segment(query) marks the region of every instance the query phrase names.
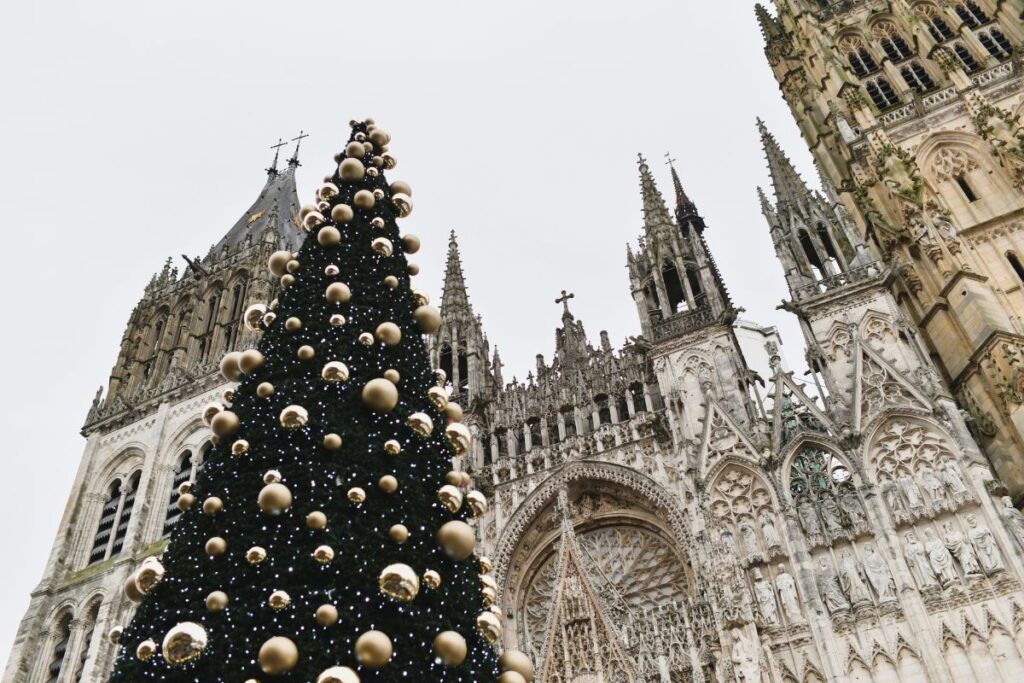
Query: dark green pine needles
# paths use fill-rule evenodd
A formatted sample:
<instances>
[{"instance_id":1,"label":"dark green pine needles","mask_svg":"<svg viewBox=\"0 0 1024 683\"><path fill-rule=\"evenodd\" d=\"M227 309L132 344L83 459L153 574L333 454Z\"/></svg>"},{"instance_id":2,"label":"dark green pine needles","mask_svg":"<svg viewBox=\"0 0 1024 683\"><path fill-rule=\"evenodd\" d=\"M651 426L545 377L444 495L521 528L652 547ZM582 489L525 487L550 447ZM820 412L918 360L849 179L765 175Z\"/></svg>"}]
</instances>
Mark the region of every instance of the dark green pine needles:
<instances>
[{"instance_id":1,"label":"dark green pine needles","mask_svg":"<svg viewBox=\"0 0 1024 683\"><path fill-rule=\"evenodd\" d=\"M297 256L278 251L269 264L285 287L266 315L256 306L245 317L265 330L258 350L226 357L221 369L239 383L226 410L207 409L217 441L187 499L196 501L177 522L161 566L150 562L135 574L125 591L143 599L123 638L112 681L339 683L379 681L479 683L498 679L497 659L489 643L501 630L485 604L480 564L461 524L471 514L467 503L452 511L438 499L452 462L443 395L427 394L437 383L421 334L437 328L437 312L412 291L405 253L418 247L415 237L401 238L395 219L412 210L405 183L388 184L382 170L395 164L386 150L388 134L370 122L356 123L337 172L318 191L318 206L304 209L302 219L310 234ZM455 520L450 539L443 548L437 537L442 526ZM449 489L448 505L456 507L464 492ZM386 387L377 382L364 401L364 386L386 376ZM459 641L462 636L468 653L459 663ZM382 571L396 567L381 588ZM452 439L469 435L458 424Z\"/></svg>"}]
</instances>

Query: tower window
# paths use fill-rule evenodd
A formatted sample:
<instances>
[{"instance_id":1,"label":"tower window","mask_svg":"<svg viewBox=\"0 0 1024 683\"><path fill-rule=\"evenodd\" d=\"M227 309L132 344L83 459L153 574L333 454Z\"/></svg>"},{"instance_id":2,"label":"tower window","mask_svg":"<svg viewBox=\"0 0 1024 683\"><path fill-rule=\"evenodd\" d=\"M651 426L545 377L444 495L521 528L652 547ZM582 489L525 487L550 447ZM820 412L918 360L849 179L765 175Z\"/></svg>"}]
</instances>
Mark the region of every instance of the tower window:
<instances>
[{"instance_id":1,"label":"tower window","mask_svg":"<svg viewBox=\"0 0 1024 683\"><path fill-rule=\"evenodd\" d=\"M529 430L531 442L531 450L541 447L543 444L542 435L539 418L533 417L526 422Z\"/></svg>"},{"instance_id":2,"label":"tower window","mask_svg":"<svg viewBox=\"0 0 1024 683\"><path fill-rule=\"evenodd\" d=\"M1020 281L1024 283L1024 266L1022 266L1021 262L1015 253L1011 252L1007 252L1006 257L1012 268Z\"/></svg>"},{"instance_id":3,"label":"tower window","mask_svg":"<svg viewBox=\"0 0 1024 683\"><path fill-rule=\"evenodd\" d=\"M866 83L865 87L869 96L878 109L883 110L891 108L899 104L899 100L887 78L880 77Z\"/></svg>"},{"instance_id":4,"label":"tower window","mask_svg":"<svg viewBox=\"0 0 1024 683\"><path fill-rule=\"evenodd\" d=\"M82 677L97 624L99 607L99 602L97 601L90 610L89 617L89 629L84 640L77 668L77 672L75 678L75 683L79 683L82 679Z\"/></svg>"},{"instance_id":5,"label":"tower window","mask_svg":"<svg viewBox=\"0 0 1024 683\"><path fill-rule=\"evenodd\" d=\"M243 308L245 297L245 287L244 283L237 283L232 290L232 300L229 325L228 351L236 347L238 334L243 324L242 318Z\"/></svg>"},{"instance_id":6,"label":"tower window","mask_svg":"<svg viewBox=\"0 0 1024 683\"><path fill-rule=\"evenodd\" d=\"M812 241L808 232L803 229L799 229L798 238L808 262L811 266L815 279L821 279L825 272L824 265Z\"/></svg>"},{"instance_id":7,"label":"tower window","mask_svg":"<svg viewBox=\"0 0 1024 683\"><path fill-rule=\"evenodd\" d=\"M620 422L628 419L629 417L628 405L625 396L619 395L616 402L617 416Z\"/></svg>"},{"instance_id":8,"label":"tower window","mask_svg":"<svg viewBox=\"0 0 1024 683\"><path fill-rule=\"evenodd\" d=\"M558 421L556 416L550 416L547 418L548 444L555 444L561 441L558 426Z\"/></svg>"},{"instance_id":9,"label":"tower window","mask_svg":"<svg viewBox=\"0 0 1024 683\"><path fill-rule=\"evenodd\" d=\"M498 445L498 454L499 458L508 456L508 445L507 430L503 428L496 431L494 435Z\"/></svg>"},{"instance_id":10,"label":"tower window","mask_svg":"<svg viewBox=\"0 0 1024 683\"><path fill-rule=\"evenodd\" d=\"M1000 61L1004 61L1010 57L1012 53L1012 47L1005 35L997 28L993 28L988 31L983 31L978 33L978 39L988 52L992 56Z\"/></svg>"},{"instance_id":11,"label":"tower window","mask_svg":"<svg viewBox=\"0 0 1024 683\"><path fill-rule=\"evenodd\" d=\"M117 481L112 484L103 506L89 559L90 564L96 563L106 559L109 542L116 518L122 495L121 488L121 482Z\"/></svg>"},{"instance_id":12,"label":"tower window","mask_svg":"<svg viewBox=\"0 0 1024 683\"><path fill-rule=\"evenodd\" d=\"M189 481L192 476L192 452L186 450L181 456L172 481L168 504L166 511L163 532L165 536L169 535L171 530L182 514L178 506L178 500L180 496L178 489L184 483Z\"/></svg>"},{"instance_id":13,"label":"tower window","mask_svg":"<svg viewBox=\"0 0 1024 683\"><path fill-rule=\"evenodd\" d=\"M460 393L468 392L469 386L469 380L468 357L465 351L460 349L458 356L459 384L458 389Z\"/></svg>"},{"instance_id":14,"label":"tower window","mask_svg":"<svg viewBox=\"0 0 1024 683\"><path fill-rule=\"evenodd\" d=\"M609 402L607 394L600 394L594 397L594 401L597 408L599 425L609 424L612 422Z\"/></svg>"},{"instance_id":15,"label":"tower window","mask_svg":"<svg viewBox=\"0 0 1024 683\"><path fill-rule=\"evenodd\" d=\"M980 68L979 64L970 51L964 44L958 42L953 45L954 53L967 73L972 73L976 71Z\"/></svg>"},{"instance_id":16,"label":"tower window","mask_svg":"<svg viewBox=\"0 0 1024 683\"><path fill-rule=\"evenodd\" d=\"M664 283L669 302L669 308L674 313L686 309L685 294L677 270L674 265L667 263L663 266L662 274Z\"/></svg>"},{"instance_id":17,"label":"tower window","mask_svg":"<svg viewBox=\"0 0 1024 683\"><path fill-rule=\"evenodd\" d=\"M699 275L695 267L687 267L686 272L688 282L692 293L696 300L703 296L703 291Z\"/></svg>"},{"instance_id":18,"label":"tower window","mask_svg":"<svg viewBox=\"0 0 1024 683\"><path fill-rule=\"evenodd\" d=\"M117 525L115 529L114 541L111 551L111 556L119 554L123 547L132 515L137 492L141 478L141 471L137 471L131 478L127 489L123 498Z\"/></svg>"},{"instance_id":19,"label":"tower window","mask_svg":"<svg viewBox=\"0 0 1024 683\"><path fill-rule=\"evenodd\" d=\"M884 37L881 41L881 46L888 57L894 62L901 62L911 57L913 53L906 41L901 35L896 33Z\"/></svg>"},{"instance_id":20,"label":"tower window","mask_svg":"<svg viewBox=\"0 0 1024 683\"><path fill-rule=\"evenodd\" d=\"M866 48L861 47L847 53L847 59L852 69L857 76L863 78L878 70L878 66L871 54Z\"/></svg>"},{"instance_id":21,"label":"tower window","mask_svg":"<svg viewBox=\"0 0 1024 683\"><path fill-rule=\"evenodd\" d=\"M954 8L959 18L970 28L976 28L990 21L990 19L977 3L972 0L965 0L956 4Z\"/></svg>"},{"instance_id":22,"label":"tower window","mask_svg":"<svg viewBox=\"0 0 1024 683\"><path fill-rule=\"evenodd\" d=\"M970 185L964 176L965 175L958 175L953 178L969 202L975 202L978 198Z\"/></svg>"},{"instance_id":23,"label":"tower window","mask_svg":"<svg viewBox=\"0 0 1024 683\"><path fill-rule=\"evenodd\" d=\"M516 444L516 454L518 455L526 452L526 442L525 431L522 425L515 428Z\"/></svg>"},{"instance_id":24,"label":"tower window","mask_svg":"<svg viewBox=\"0 0 1024 683\"><path fill-rule=\"evenodd\" d=\"M901 74L909 87L919 94L923 94L935 88L935 83L924 68L919 62L913 61L901 68Z\"/></svg>"},{"instance_id":25,"label":"tower window","mask_svg":"<svg viewBox=\"0 0 1024 683\"><path fill-rule=\"evenodd\" d=\"M561 413L564 425L566 438L574 437L578 434L574 411L572 407L566 407L562 409Z\"/></svg>"},{"instance_id":26,"label":"tower window","mask_svg":"<svg viewBox=\"0 0 1024 683\"><path fill-rule=\"evenodd\" d=\"M839 260L839 256L829 233L827 226L823 223L818 223L816 231L821 242L829 258L838 262Z\"/></svg>"},{"instance_id":27,"label":"tower window","mask_svg":"<svg viewBox=\"0 0 1024 683\"><path fill-rule=\"evenodd\" d=\"M56 683L60 675L63 668L71 633L71 614L65 614L61 620L58 629L58 641L55 646L48 671L49 675L46 683Z\"/></svg>"},{"instance_id":28,"label":"tower window","mask_svg":"<svg viewBox=\"0 0 1024 683\"><path fill-rule=\"evenodd\" d=\"M642 384L638 382L630 385L630 392L635 415L646 412L647 408Z\"/></svg>"},{"instance_id":29,"label":"tower window","mask_svg":"<svg viewBox=\"0 0 1024 683\"><path fill-rule=\"evenodd\" d=\"M446 344L441 347L439 362L439 369L446 373L446 382L450 384L453 380L453 354L452 347Z\"/></svg>"}]
</instances>

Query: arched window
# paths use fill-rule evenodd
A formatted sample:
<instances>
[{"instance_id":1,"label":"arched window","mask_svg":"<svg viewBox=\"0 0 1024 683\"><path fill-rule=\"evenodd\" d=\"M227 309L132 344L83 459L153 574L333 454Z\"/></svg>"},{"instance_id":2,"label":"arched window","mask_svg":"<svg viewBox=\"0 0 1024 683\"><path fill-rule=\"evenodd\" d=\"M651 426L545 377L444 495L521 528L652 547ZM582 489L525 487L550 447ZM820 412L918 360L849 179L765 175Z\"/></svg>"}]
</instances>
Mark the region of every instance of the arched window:
<instances>
[{"instance_id":1,"label":"arched window","mask_svg":"<svg viewBox=\"0 0 1024 683\"><path fill-rule=\"evenodd\" d=\"M635 414L639 414L647 411L646 401L644 394L644 389L641 383L637 382L630 386L630 392Z\"/></svg>"},{"instance_id":2,"label":"arched window","mask_svg":"<svg viewBox=\"0 0 1024 683\"><path fill-rule=\"evenodd\" d=\"M227 350L231 350L236 348L237 338L243 324L242 318L246 292L246 287L244 282L239 282L232 289L231 297L230 316L228 326L229 336L228 341Z\"/></svg>"},{"instance_id":3,"label":"arched window","mask_svg":"<svg viewBox=\"0 0 1024 683\"><path fill-rule=\"evenodd\" d=\"M523 425L517 425L514 429L516 440L516 453L517 455L525 453L527 451L526 446L526 442L525 431Z\"/></svg>"},{"instance_id":4,"label":"arched window","mask_svg":"<svg viewBox=\"0 0 1024 683\"><path fill-rule=\"evenodd\" d=\"M178 506L179 492L180 485L191 480L193 463L191 451L186 450L180 457L171 484L168 504L165 515L165 521L162 534L167 537L181 515L181 511Z\"/></svg>"},{"instance_id":5,"label":"arched window","mask_svg":"<svg viewBox=\"0 0 1024 683\"><path fill-rule=\"evenodd\" d=\"M825 270L824 265L811 238L807 230L801 228L798 232L798 238L808 262L812 267L812 274L815 279L821 279L825 274Z\"/></svg>"},{"instance_id":6,"label":"arched window","mask_svg":"<svg viewBox=\"0 0 1024 683\"><path fill-rule=\"evenodd\" d=\"M561 413L564 424L566 438L569 438L577 436L577 428L574 411L571 406L566 406L561 409Z\"/></svg>"},{"instance_id":7,"label":"arched window","mask_svg":"<svg viewBox=\"0 0 1024 683\"><path fill-rule=\"evenodd\" d=\"M866 514L853 483L850 469L828 450L813 444L806 444L794 459L790 467L790 490L804 530L813 544L817 544L829 538L847 537L866 527Z\"/></svg>"},{"instance_id":8,"label":"arched window","mask_svg":"<svg viewBox=\"0 0 1024 683\"><path fill-rule=\"evenodd\" d=\"M656 284L653 279L646 283L645 289L649 315L655 320L660 319L661 315L660 302Z\"/></svg>"},{"instance_id":9,"label":"arched window","mask_svg":"<svg viewBox=\"0 0 1024 683\"><path fill-rule=\"evenodd\" d=\"M935 88L935 83L921 64L915 60L903 66L900 71L903 78L909 87L919 94L923 94Z\"/></svg>"},{"instance_id":10,"label":"arched window","mask_svg":"<svg viewBox=\"0 0 1024 683\"><path fill-rule=\"evenodd\" d=\"M878 70L878 64L859 35L846 35L839 39L839 49L845 56L853 72L859 77L863 78Z\"/></svg>"},{"instance_id":11,"label":"arched window","mask_svg":"<svg viewBox=\"0 0 1024 683\"><path fill-rule=\"evenodd\" d=\"M1021 282L1024 282L1024 267L1018 257L1014 252L1007 252L1006 257L1011 267Z\"/></svg>"},{"instance_id":12,"label":"arched window","mask_svg":"<svg viewBox=\"0 0 1024 683\"><path fill-rule=\"evenodd\" d=\"M618 420L621 422L629 419L629 413L627 401L625 395L619 394L616 400L616 407Z\"/></svg>"},{"instance_id":13,"label":"arched window","mask_svg":"<svg viewBox=\"0 0 1024 683\"><path fill-rule=\"evenodd\" d=\"M980 67L976 59L967 47L962 42L957 42L953 44L953 50L955 55L963 67L965 72L970 73L977 71Z\"/></svg>"},{"instance_id":14,"label":"arched window","mask_svg":"<svg viewBox=\"0 0 1024 683\"><path fill-rule=\"evenodd\" d=\"M954 10L962 21L970 28L976 28L990 21L990 19L977 3L972 0L964 0L954 5Z\"/></svg>"},{"instance_id":15,"label":"arched window","mask_svg":"<svg viewBox=\"0 0 1024 683\"><path fill-rule=\"evenodd\" d=\"M114 536L114 542L111 551L111 556L117 555L121 552L126 536L128 527L131 520L137 492L141 477L141 471L137 471L131 478L127 489L125 490L118 520Z\"/></svg>"},{"instance_id":16,"label":"arched window","mask_svg":"<svg viewBox=\"0 0 1024 683\"><path fill-rule=\"evenodd\" d=\"M547 418L548 444L555 444L561 441L558 425L558 420L556 415L552 415Z\"/></svg>"},{"instance_id":17,"label":"arched window","mask_svg":"<svg viewBox=\"0 0 1024 683\"><path fill-rule=\"evenodd\" d=\"M982 31L977 34L978 39L988 52L992 56L1000 61L1004 61L1012 55L1013 48L1003 33L997 28L994 27L987 31Z\"/></svg>"},{"instance_id":18,"label":"arched window","mask_svg":"<svg viewBox=\"0 0 1024 683\"><path fill-rule=\"evenodd\" d=\"M469 388L469 378L468 357L466 352L461 347L458 354L459 385L458 390L460 394L465 394Z\"/></svg>"},{"instance_id":19,"label":"arched window","mask_svg":"<svg viewBox=\"0 0 1024 683\"><path fill-rule=\"evenodd\" d=\"M612 422L608 396L605 394L600 394L594 397L594 403L597 408L599 425L609 424Z\"/></svg>"},{"instance_id":20,"label":"arched window","mask_svg":"<svg viewBox=\"0 0 1024 683\"><path fill-rule=\"evenodd\" d=\"M913 56L913 52L905 39L902 35L891 22L881 22L875 26L875 33L879 38L880 45L889 59L896 63L903 61Z\"/></svg>"},{"instance_id":21,"label":"arched window","mask_svg":"<svg viewBox=\"0 0 1024 683\"><path fill-rule=\"evenodd\" d=\"M667 296L669 300L669 308L674 313L686 309L685 293L677 270L671 263L665 263L662 270L662 274Z\"/></svg>"},{"instance_id":22,"label":"arched window","mask_svg":"<svg viewBox=\"0 0 1024 683\"><path fill-rule=\"evenodd\" d=\"M691 292L697 302L703 297L703 290L699 274L696 268L692 266L687 266L686 273Z\"/></svg>"},{"instance_id":23,"label":"arched window","mask_svg":"<svg viewBox=\"0 0 1024 683\"><path fill-rule=\"evenodd\" d=\"M111 486L103 506L89 559L90 564L96 563L106 559L110 541L122 495L121 481L115 481Z\"/></svg>"},{"instance_id":24,"label":"arched window","mask_svg":"<svg viewBox=\"0 0 1024 683\"><path fill-rule=\"evenodd\" d=\"M441 348L439 359L439 368L446 373L446 381L449 385L453 380L453 351L451 346L445 343Z\"/></svg>"},{"instance_id":25,"label":"arched window","mask_svg":"<svg viewBox=\"0 0 1024 683\"><path fill-rule=\"evenodd\" d=\"M497 442L498 448L498 457L506 457L509 455L508 448L507 430L504 428L500 428L494 432L494 437Z\"/></svg>"},{"instance_id":26,"label":"arched window","mask_svg":"<svg viewBox=\"0 0 1024 683\"><path fill-rule=\"evenodd\" d=\"M201 361L207 361L211 356L213 341L213 337L216 326L217 318L220 306L220 293L218 292L211 295L206 303L205 309L205 318L203 322L204 326L200 336L199 354Z\"/></svg>"},{"instance_id":27,"label":"arched window","mask_svg":"<svg viewBox=\"0 0 1024 683\"><path fill-rule=\"evenodd\" d=\"M83 641L75 678L75 683L79 683L82 679L86 662L88 658L90 648L97 625L98 615L100 603L98 599L92 606L89 612L89 628Z\"/></svg>"},{"instance_id":28,"label":"arched window","mask_svg":"<svg viewBox=\"0 0 1024 683\"><path fill-rule=\"evenodd\" d=\"M978 197L964 175L960 174L953 177L953 179L957 184L963 193L966 199L970 202L977 201Z\"/></svg>"},{"instance_id":29,"label":"arched window","mask_svg":"<svg viewBox=\"0 0 1024 683\"><path fill-rule=\"evenodd\" d=\"M49 677L46 683L56 683L62 671L71 633L71 623L72 617L70 613L66 613L60 620L58 627L58 639L53 651L51 658L51 663L48 670Z\"/></svg>"},{"instance_id":30,"label":"arched window","mask_svg":"<svg viewBox=\"0 0 1024 683\"><path fill-rule=\"evenodd\" d=\"M493 458L491 449L492 439L490 434L484 434L482 438L483 458L483 465L489 465L493 462Z\"/></svg>"},{"instance_id":31,"label":"arched window","mask_svg":"<svg viewBox=\"0 0 1024 683\"><path fill-rule=\"evenodd\" d=\"M893 107L899 104L899 100L889 81L884 77L878 77L866 83L865 87L869 96L878 109L885 110Z\"/></svg>"},{"instance_id":32,"label":"arched window","mask_svg":"<svg viewBox=\"0 0 1024 683\"><path fill-rule=\"evenodd\" d=\"M540 419L536 417L532 417L527 422L528 428L530 433L531 445L531 449L540 448L543 444L543 440L540 422Z\"/></svg>"}]
</instances>

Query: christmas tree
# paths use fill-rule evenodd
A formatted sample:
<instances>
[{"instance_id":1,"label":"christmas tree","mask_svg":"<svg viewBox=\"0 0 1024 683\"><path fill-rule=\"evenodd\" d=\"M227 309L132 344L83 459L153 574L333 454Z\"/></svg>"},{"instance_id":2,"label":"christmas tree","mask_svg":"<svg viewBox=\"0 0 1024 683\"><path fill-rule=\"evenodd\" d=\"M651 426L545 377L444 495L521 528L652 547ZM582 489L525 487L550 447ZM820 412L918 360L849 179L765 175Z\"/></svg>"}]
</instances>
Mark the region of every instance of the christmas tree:
<instances>
[{"instance_id":1,"label":"christmas tree","mask_svg":"<svg viewBox=\"0 0 1024 683\"><path fill-rule=\"evenodd\" d=\"M252 305L244 314L247 327L264 331L258 349L228 353L220 363L225 378L239 384L203 411L216 443L195 486L184 485L179 504L185 509L162 559L147 559L128 580L124 592L142 604L120 638L121 650L111 681L354 683L361 681L438 681L519 683L532 678L532 667L521 653L505 652L499 664L492 645L501 638L502 622L488 560L474 555L476 537L466 520L486 510L486 498L469 488L469 476L451 470L451 457L470 448L461 408L448 400L442 373L431 370L422 335L438 329L440 314L409 282L417 268L405 259L420 248L415 235L400 236L397 220L411 213L411 190L405 182L387 183L383 171L395 167L388 133L369 120L356 123L335 172L316 190L316 205L304 207L299 219L309 235L299 253L275 252L268 265L283 287L276 302Z\"/></svg>"}]
</instances>

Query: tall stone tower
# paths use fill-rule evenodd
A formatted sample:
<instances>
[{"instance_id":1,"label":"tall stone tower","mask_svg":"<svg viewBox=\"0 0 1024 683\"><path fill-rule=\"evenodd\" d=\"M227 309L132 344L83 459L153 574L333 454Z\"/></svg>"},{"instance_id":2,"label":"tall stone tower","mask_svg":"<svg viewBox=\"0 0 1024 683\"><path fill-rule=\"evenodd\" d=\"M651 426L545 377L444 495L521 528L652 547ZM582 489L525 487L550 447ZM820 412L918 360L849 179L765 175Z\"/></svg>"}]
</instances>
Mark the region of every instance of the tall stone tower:
<instances>
[{"instance_id":1,"label":"tall stone tower","mask_svg":"<svg viewBox=\"0 0 1024 683\"><path fill-rule=\"evenodd\" d=\"M921 341L970 418L971 431L1019 502L1024 492L1024 257L1024 141L1020 120L1024 99L1021 44L1024 40L1021 0L775 0L775 15L759 5L756 9L768 61L827 185L834 189L855 230L892 271L891 291L908 321L920 331Z\"/></svg>"},{"instance_id":2,"label":"tall stone tower","mask_svg":"<svg viewBox=\"0 0 1024 683\"><path fill-rule=\"evenodd\" d=\"M198 417L204 404L218 400L226 386L217 365L226 351L251 347L256 341L241 323L244 310L254 302L268 303L277 287L265 267L272 251L298 248L301 236L297 226L299 207L295 184L298 149L282 171L275 160L257 200L204 258L191 260L182 274L168 262L152 279L131 315L106 390L100 387L83 427L86 446L45 571L21 623L2 679L4 683L99 683L106 680L116 651L107 632L128 621L134 606L121 591L126 579L144 558L161 553L178 514L178 485L193 480L209 447L209 430Z\"/></svg>"}]
</instances>

